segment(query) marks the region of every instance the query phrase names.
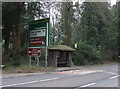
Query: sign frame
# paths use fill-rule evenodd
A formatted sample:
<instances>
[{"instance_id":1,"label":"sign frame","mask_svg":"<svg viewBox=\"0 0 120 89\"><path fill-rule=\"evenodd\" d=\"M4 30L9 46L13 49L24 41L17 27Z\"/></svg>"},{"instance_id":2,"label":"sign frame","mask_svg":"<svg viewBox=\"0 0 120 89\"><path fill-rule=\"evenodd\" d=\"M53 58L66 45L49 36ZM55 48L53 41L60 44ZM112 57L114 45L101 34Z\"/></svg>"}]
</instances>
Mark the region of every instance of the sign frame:
<instances>
[{"instance_id":1,"label":"sign frame","mask_svg":"<svg viewBox=\"0 0 120 89\"><path fill-rule=\"evenodd\" d=\"M44 18L46 19L43 19L32 21L29 23L29 37L28 35L29 39L29 43L28 46L29 44L28 48L38 48L45 47L49 46L49 41L50 43L49 38L49 33L50 35L49 31L50 33L49 28L49 18ZM33 46L31 46L31 45L30 41L31 43L30 38L35 38L39 37L40 38L41 37L45 37L46 38L45 41L45 45ZM30 31L33 30L38 30L41 28L45 28L46 29L45 32L45 36L38 36L36 37L37 36L33 36L31 37L30 35ZM37 43L36 42L36 44L37 44ZM39 29L38 29L38 28L39 28Z\"/></svg>"}]
</instances>

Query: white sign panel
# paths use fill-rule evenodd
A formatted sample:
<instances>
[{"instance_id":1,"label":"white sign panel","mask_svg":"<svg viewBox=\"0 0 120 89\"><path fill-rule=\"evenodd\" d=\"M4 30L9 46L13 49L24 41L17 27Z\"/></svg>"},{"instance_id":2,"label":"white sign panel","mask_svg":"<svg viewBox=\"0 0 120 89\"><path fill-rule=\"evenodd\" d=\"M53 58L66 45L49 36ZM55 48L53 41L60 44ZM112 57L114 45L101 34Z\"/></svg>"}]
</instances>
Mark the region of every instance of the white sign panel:
<instances>
[{"instance_id":1,"label":"white sign panel","mask_svg":"<svg viewBox=\"0 0 120 89\"><path fill-rule=\"evenodd\" d=\"M45 36L46 31L45 33L46 30L45 27L44 29L36 30L31 30L30 33L30 37L36 37Z\"/></svg>"}]
</instances>

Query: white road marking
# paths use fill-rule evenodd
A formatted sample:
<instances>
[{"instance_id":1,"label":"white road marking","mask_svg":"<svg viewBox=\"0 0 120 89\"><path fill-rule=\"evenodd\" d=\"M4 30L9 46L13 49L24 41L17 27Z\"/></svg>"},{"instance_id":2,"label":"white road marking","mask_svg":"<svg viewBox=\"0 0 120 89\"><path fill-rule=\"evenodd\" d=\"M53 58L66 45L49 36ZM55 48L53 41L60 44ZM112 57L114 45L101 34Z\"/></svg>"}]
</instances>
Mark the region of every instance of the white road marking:
<instances>
[{"instance_id":1,"label":"white road marking","mask_svg":"<svg viewBox=\"0 0 120 89\"><path fill-rule=\"evenodd\" d=\"M47 79L36 81L27 82L15 84L8 85L0 86L1 87L7 87L19 85L29 84L34 83L47 81L54 80L60 79L56 77L56 78Z\"/></svg>"},{"instance_id":2,"label":"white road marking","mask_svg":"<svg viewBox=\"0 0 120 89\"><path fill-rule=\"evenodd\" d=\"M97 83L89 83L91 84L87 84L80 87L87 87L95 84Z\"/></svg>"},{"instance_id":3,"label":"white road marking","mask_svg":"<svg viewBox=\"0 0 120 89\"><path fill-rule=\"evenodd\" d=\"M36 83L40 81L32 81L30 82L19 83L19 85L29 84L32 83Z\"/></svg>"},{"instance_id":4,"label":"white road marking","mask_svg":"<svg viewBox=\"0 0 120 89\"><path fill-rule=\"evenodd\" d=\"M0 86L1 87L6 87L15 86L19 84L12 84L10 85Z\"/></svg>"},{"instance_id":5,"label":"white road marking","mask_svg":"<svg viewBox=\"0 0 120 89\"><path fill-rule=\"evenodd\" d=\"M119 77L119 75L111 77L108 79L113 79Z\"/></svg>"},{"instance_id":6,"label":"white road marking","mask_svg":"<svg viewBox=\"0 0 120 89\"><path fill-rule=\"evenodd\" d=\"M19 74L15 74L7 76L6 77L3 73L2 76L1 75L0 79L5 78L10 78L15 77L26 76L39 75L46 74L44 72L42 73L31 73Z\"/></svg>"},{"instance_id":7,"label":"white road marking","mask_svg":"<svg viewBox=\"0 0 120 89\"><path fill-rule=\"evenodd\" d=\"M54 78L50 79L40 80L41 82L53 80L60 79L58 78Z\"/></svg>"},{"instance_id":8,"label":"white road marking","mask_svg":"<svg viewBox=\"0 0 120 89\"><path fill-rule=\"evenodd\" d=\"M88 71L80 73L82 75L94 73L98 72L96 71Z\"/></svg>"},{"instance_id":9,"label":"white road marking","mask_svg":"<svg viewBox=\"0 0 120 89\"><path fill-rule=\"evenodd\" d=\"M118 75L118 74L111 72L104 71L102 72L114 75Z\"/></svg>"},{"instance_id":10,"label":"white road marking","mask_svg":"<svg viewBox=\"0 0 120 89\"><path fill-rule=\"evenodd\" d=\"M55 72L57 73L62 74L66 74L69 75L67 74L74 75L84 75L93 73L102 72L104 71L102 70L93 70L83 69L81 70L76 70L68 71L60 72Z\"/></svg>"}]
</instances>

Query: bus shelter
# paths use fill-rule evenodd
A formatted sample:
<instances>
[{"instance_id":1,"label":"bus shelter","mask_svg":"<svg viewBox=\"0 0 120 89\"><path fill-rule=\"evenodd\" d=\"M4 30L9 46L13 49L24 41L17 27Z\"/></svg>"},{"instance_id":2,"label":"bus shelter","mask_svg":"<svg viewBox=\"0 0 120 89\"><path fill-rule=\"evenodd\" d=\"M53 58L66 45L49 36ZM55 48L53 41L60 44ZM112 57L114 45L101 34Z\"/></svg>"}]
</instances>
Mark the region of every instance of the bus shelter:
<instances>
[{"instance_id":1,"label":"bus shelter","mask_svg":"<svg viewBox=\"0 0 120 89\"><path fill-rule=\"evenodd\" d=\"M76 50L66 45L54 45L56 46L49 47L48 50L48 66L51 67L71 67L72 61L72 55L71 55L73 51L74 51Z\"/></svg>"}]
</instances>

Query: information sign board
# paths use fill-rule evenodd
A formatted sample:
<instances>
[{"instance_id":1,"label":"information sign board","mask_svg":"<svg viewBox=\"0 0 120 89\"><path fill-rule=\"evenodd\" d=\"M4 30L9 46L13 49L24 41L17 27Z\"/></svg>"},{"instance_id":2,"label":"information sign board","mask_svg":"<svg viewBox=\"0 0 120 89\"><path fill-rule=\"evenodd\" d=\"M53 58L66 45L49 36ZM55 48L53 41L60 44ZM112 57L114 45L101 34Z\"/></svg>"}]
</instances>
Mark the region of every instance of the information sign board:
<instances>
[{"instance_id":1,"label":"information sign board","mask_svg":"<svg viewBox=\"0 0 120 89\"><path fill-rule=\"evenodd\" d=\"M29 48L28 51L28 55L31 56L40 56L41 54L40 48Z\"/></svg>"},{"instance_id":2,"label":"information sign board","mask_svg":"<svg viewBox=\"0 0 120 89\"><path fill-rule=\"evenodd\" d=\"M45 18L47 19L42 19L33 21L29 23L29 48L35 47L33 48L38 47L36 48L41 47L45 47L49 46L49 18Z\"/></svg>"},{"instance_id":3,"label":"information sign board","mask_svg":"<svg viewBox=\"0 0 120 89\"><path fill-rule=\"evenodd\" d=\"M30 40L30 45L31 47L38 46L46 46L46 37L31 37Z\"/></svg>"},{"instance_id":4,"label":"information sign board","mask_svg":"<svg viewBox=\"0 0 120 89\"><path fill-rule=\"evenodd\" d=\"M30 33L30 37L35 37L46 36L46 31L45 33L46 29L41 29L39 30L31 30Z\"/></svg>"}]
</instances>

